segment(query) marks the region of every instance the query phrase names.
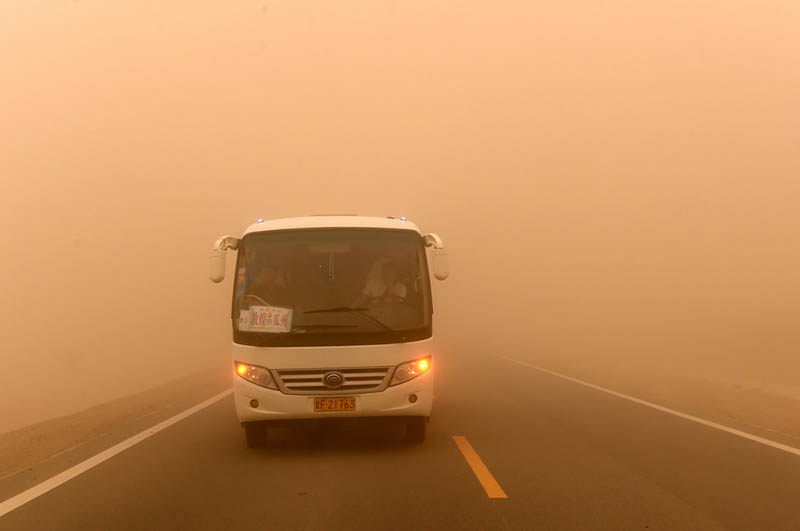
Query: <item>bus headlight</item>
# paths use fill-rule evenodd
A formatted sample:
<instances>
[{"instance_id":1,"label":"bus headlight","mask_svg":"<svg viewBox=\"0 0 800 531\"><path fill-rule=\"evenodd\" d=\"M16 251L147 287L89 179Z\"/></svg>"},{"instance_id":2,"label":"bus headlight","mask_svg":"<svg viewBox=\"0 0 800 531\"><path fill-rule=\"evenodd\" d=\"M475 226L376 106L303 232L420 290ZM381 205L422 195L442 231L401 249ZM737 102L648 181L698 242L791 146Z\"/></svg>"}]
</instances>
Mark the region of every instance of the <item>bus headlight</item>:
<instances>
[{"instance_id":1,"label":"bus headlight","mask_svg":"<svg viewBox=\"0 0 800 531\"><path fill-rule=\"evenodd\" d=\"M390 385L396 385L410 380L429 370L431 365L431 357L427 357L398 365L395 369Z\"/></svg>"},{"instance_id":2,"label":"bus headlight","mask_svg":"<svg viewBox=\"0 0 800 531\"><path fill-rule=\"evenodd\" d=\"M272 389L277 389L277 386L268 369L259 366L255 366L243 363L237 362L235 364L235 368L237 375L248 381L260 386Z\"/></svg>"}]
</instances>

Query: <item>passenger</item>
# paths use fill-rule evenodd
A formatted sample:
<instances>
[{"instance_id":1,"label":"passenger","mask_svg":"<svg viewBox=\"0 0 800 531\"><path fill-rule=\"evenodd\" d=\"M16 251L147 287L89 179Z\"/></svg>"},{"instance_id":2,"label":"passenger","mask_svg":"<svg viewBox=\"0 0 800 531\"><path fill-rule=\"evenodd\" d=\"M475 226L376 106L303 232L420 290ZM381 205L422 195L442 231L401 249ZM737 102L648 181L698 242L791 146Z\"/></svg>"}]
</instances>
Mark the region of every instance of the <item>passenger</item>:
<instances>
[{"instance_id":1,"label":"passenger","mask_svg":"<svg viewBox=\"0 0 800 531\"><path fill-rule=\"evenodd\" d=\"M352 306L356 307L360 307L367 303L371 304L384 303L400 303L404 301L407 293L407 287L398 280L399 273L397 265L390 261L386 261L380 268L381 274L379 278L370 278L362 292L354 302Z\"/></svg>"}]
</instances>

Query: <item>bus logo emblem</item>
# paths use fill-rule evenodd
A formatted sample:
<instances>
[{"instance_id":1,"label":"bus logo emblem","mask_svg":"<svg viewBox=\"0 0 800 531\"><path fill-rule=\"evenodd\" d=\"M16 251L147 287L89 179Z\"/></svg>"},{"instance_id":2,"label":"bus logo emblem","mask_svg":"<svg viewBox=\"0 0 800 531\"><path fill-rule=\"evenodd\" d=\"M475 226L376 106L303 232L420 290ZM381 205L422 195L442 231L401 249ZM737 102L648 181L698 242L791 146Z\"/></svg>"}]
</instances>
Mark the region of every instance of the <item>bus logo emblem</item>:
<instances>
[{"instance_id":1,"label":"bus logo emblem","mask_svg":"<svg viewBox=\"0 0 800 531\"><path fill-rule=\"evenodd\" d=\"M344 378L342 374L338 372L328 372L323 376L322 382L325 386L329 388L334 389L341 387L344 383Z\"/></svg>"}]
</instances>

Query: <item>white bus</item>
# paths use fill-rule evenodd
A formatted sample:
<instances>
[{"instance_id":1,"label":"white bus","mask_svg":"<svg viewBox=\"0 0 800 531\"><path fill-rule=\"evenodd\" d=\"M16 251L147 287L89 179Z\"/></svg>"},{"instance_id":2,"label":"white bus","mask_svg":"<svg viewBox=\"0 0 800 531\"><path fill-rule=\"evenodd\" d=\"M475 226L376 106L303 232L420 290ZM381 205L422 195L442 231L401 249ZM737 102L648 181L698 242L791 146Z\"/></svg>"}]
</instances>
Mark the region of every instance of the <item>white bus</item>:
<instances>
[{"instance_id":1,"label":"white bus","mask_svg":"<svg viewBox=\"0 0 800 531\"><path fill-rule=\"evenodd\" d=\"M429 270L429 254L433 276L441 281L448 277L447 254L438 235L422 233L416 225L404 219L349 216L318 216L261 220L247 228L241 238L226 236L217 239L210 254L210 279L219 283L225 278L227 249L237 251L231 314L233 334L232 356L235 408L250 447L265 445L268 427L310 419L347 418L379 418L404 424L409 441L420 443L424 440L434 398L433 381L437 349L434 341L432 322L433 308Z\"/></svg>"}]
</instances>

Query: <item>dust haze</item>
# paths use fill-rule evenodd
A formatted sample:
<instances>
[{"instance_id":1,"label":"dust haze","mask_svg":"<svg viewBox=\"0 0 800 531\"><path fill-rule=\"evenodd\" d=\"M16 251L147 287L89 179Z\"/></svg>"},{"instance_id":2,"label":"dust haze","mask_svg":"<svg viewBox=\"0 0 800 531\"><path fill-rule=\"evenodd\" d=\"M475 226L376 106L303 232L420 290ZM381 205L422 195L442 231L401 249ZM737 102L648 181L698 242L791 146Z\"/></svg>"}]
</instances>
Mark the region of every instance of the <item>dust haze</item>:
<instances>
[{"instance_id":1,"label":"dust haze","mask_svg":"<svg viewBox=\"0 0 800 531\"><path fill-rule=\"evenodd\" d=\"M800 140L800 8L796 2L433 2L80 2L6 2L0 8L0 187L0 218L4 227L0 318L0 432L77 410L229 362L231 281L215 286L207 280L207 250L219 234L238 234L255 219L324 213L407 216L425 230L441 233L450 251L451 279L436 286L436 329L452 356L502 352L548 364L601 365L616 370L677 371L769 386L800 395L798 351Z\"/></svg>"}]
</instances>

